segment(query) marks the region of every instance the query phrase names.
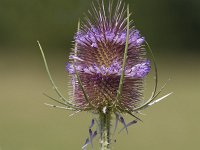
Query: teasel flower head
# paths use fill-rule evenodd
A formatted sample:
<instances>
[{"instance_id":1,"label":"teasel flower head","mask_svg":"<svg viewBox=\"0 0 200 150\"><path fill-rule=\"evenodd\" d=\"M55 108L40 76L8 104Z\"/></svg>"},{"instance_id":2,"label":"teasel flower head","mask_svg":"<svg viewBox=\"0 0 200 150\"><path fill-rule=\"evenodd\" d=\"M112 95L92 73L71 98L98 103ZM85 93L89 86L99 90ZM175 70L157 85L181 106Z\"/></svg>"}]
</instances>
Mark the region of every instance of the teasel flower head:
<instances>
[{"instance_id":1,"label":"teasel flower head","mask_svg":"<svg viewBox=\"0 0 200 150\"><path fill-rule=\"evenodd\" d=\"M143 80L150 71L150 62L146 57L146 51L144 47L145 39L134 26L132 21L129 21L129 25L127 29L127 23L130 13L127 17L127 10L120 0L113 10L113 4L111 1L107 9L102 1L100 1L97 8L93 5L92 11L89 11L88 15L85 20L81 24L80 28L74 37L75 47L72 51L70 56L71 62L67 65L67 69L72 79L71 83L73 88L71 96L77 106L84 110L90 110L94 112L98 112L107 109L114 112L118 111L123 112L132 112L140 103L143 97ZM81 82L83 89L82 89L76 75L78 75ZM123 75L123 83L120 85L120 80ZM126 48L127 50L126 55L124 55ZM120 92L119 85L121 86L121 90Z\"/></svg>"},{"instance_id":2,"label":"teasel flower head","mask_svg":"<svg viewBox=\"0 0 200 150\"><path fill-rule=\"evenodd\" d=\"M90 112L99 116L99 119L92 119L92 122L89 128L89 139L88 137L82 149L86 149L87 144L91 144L93 149L93 139L100 133L100 140L101 150L106 150L110 149L111 138L111 121L113 114L117 118L114 127L114 134L117 128L118 122L122 123L124 127L120 132L124 129L128 132L127 127L142 120L136 116L140 113L140 111L156 103L172 94L172 92L156 100L154 99L159 95L166 84L157 92L158 76L156 64L151 48L144 38L136 28L130 18L129 7L124 4L119 0L116 4L111 0L109 1L108 5L104 5L104 0L97 0L97 3L93 4L92 8L85 17L85 20L78 23L78 30L74 37L74 46L69 56L70 62L66 64L66 69L71 79L69 86L70 90L69 95L69 100L64 97L55 84L50 73L42 48L39 42L38 42L43 58L47 72L54 89L59 96L59 100L51 97L45 94L45 95L63 106L47 104L46 105L57 108L75 111L75 113L83 111ZM144 85L143 83L146 77L152 68L154 68L155 85L151 96L147 101L143 100ZM122 114L128 114L134 117L134 120L128 123L127 124ZM93 133L92 129L96 121L98 127ZM147 48L148 49L152 62L147 57Z\"/></svg>"}]
</instances>

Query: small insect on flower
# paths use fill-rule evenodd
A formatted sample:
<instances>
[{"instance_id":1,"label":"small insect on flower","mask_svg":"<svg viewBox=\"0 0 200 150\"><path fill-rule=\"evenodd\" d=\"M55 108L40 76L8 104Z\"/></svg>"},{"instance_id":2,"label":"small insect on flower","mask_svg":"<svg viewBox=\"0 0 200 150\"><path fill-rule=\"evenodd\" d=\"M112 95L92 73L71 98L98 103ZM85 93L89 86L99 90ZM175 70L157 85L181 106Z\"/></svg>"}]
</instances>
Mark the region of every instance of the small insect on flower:
<instances>
[{"instance_id":1,"label":"small insect on flower","mask_svg":"<svg viewBox=\"0 0 200 150\"><path fill-rule=\"evenodd\" d=\"M116 131L118 122L121 122L126 130L128 132L127 127L138 122L139 118L134 114L138 114L140 110L152 105L171 94L171 92L157 100L154 100L164 87L159 91L157 93L157 67L151 50L145 39L135 27L132 20L130 20L129 6L127 6L120 0L116 3L111 0L108 3L104 4L104 0L98 0L97 2L92 4L92 8L85 17L85 20L79 23L77 32L74 37L74 47L71 52L69 57L70 61L67 65L66 68L71 79L71 82L69 88L71 89L69 94L70 100L65 99L56 86L49 71L43 51L39 43L47 71L53 86L62 101L49 97L63 106L47 105L69 110L73 110L77 112L84 111L90 112L99 116L99 119L93 119L89 129L89 137L86 141L83 147L84 150L89 143L93 146L92 140L98 133L100 136L100 141L101 149L104 150L110 149L111 123L112 114L116 116L116 120L114 132ZM151 97L144 104L143 95L144 87L143 83L145 78L151 70L151 63L147 56L146 48L148 48L150 53L152 56L152 62L155 72L155 87ZM134 120L126 124L122 114L129 114L133 116ZM95 132L91 130L96 121L98 128Z\"/></svg>"}]
</instances>

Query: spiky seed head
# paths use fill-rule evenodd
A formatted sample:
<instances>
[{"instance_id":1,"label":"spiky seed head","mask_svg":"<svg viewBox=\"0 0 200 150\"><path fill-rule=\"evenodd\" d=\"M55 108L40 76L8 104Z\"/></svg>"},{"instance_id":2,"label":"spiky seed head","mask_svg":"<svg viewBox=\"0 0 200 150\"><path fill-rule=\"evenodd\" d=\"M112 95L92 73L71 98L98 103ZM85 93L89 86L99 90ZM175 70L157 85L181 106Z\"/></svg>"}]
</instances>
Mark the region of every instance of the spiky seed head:
<instances>
[{"instance_id":1,"label":"spiky seed head","mask_svg":"<svg viewBox=\"0 0 200 150\"><path fill-rule=\"evenodd\" d=\"M127 59L124 74L124 83L123 83L121 96L119 102L116 98L120 80L122 73L122 68L124 52L127 38L127 18L125 5L120 1L114 6L111 0L106 8L103 0L102 0L97 3L97 6L94 4L91 10L85 18L85 21L81 23L81 27L74 37L76 47L72 51L70 57L71 62L66 67L72 79L71 84L73 89L71 95L75 104L83 110L91 110L95 112L101 111L105 108L115 111L123 111L127 110L131 112L138 104L142 100L143 90L143 83L144 77L150 72L150 61L146 57L146 52L143 44L145 40L134 26L132 21L129 29L128 48ZM77 79L76 73L78 74L88 99L86 100L83 92Z\"/></svg>"}]
</instances>

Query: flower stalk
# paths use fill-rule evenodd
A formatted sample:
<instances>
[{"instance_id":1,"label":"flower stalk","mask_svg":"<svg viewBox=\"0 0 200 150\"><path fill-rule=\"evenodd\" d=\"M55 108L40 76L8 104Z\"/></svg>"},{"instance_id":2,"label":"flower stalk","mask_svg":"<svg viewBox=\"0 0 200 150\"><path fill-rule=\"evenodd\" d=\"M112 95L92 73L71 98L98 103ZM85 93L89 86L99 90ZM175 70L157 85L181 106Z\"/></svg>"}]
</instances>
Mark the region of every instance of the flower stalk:
<instances>
[{"instance_id":1,"label":"flower stalk","mask_svg":"<svg viewBox=\"0 0 200 150\"><path fill-rule=\"evenodd\" d=\"M103 112L99 114L100 130L100 142L101 150L110 150L110 144L111 138L110 140L111 132L110 134L111 122L111 112L107 111L108 112L104 113Z\"/></svg>"}]
</instances>

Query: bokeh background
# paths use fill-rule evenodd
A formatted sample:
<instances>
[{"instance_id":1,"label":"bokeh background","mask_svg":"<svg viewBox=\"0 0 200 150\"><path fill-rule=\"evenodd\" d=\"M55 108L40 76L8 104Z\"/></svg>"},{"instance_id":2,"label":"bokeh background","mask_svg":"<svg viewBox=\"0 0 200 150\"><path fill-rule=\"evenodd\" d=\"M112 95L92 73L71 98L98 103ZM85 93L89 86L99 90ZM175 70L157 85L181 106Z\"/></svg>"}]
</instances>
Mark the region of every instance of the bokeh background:
<instances>
[{"instance_id":1,"label":"bokeh background","mask_svg":"<svg viewBox=\"0 0 200 150\"><path fill-rule=\"evenodd\" d=\"M85 12L90 8L91 0L61 0L57 1L53 0L0 0L0 150L67 150L71 149L76 150L80 149L88 135L88 127L93 116L88 113L81 113L69 118L70 112L50 108L44 105L45 102L52 103L49 99L43 96L43 92L56 97L48 79L36 41L39 40L43 46L48 60L50 69L57 84L66 97L67 95L67 85L68 79L65 67L72 44L73 35L76 30L77 21L83 18L83 12ZM136 149L143 150L186 150L190 149L195 150L200 148L199 140L200 138L200 111L199 107L200 103L200 50L199 46L200 24L200 0L125 0L125 2L130 3L131 9L136 26L146 38L153 50L158 64L159 74L159 87L161 87L170 76L171 80L162 94L173 91L174 94L162 102L144 111L145 116L140 116L144 122L130 127L128 137L124 132L116 136L117 142L111 146L116 150L132 150ZM147 81L147 94L152 86L152 77L151 81ZM127 120L131 120L133 118L126 116ZM99 142L96 140L96 150Z\"/></svg>"}]
</instances>

